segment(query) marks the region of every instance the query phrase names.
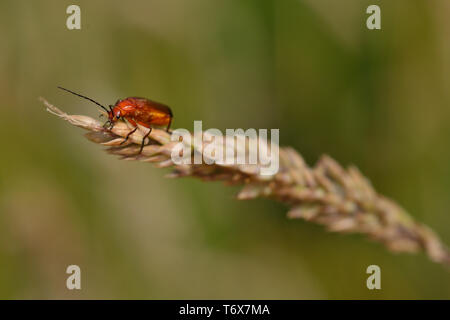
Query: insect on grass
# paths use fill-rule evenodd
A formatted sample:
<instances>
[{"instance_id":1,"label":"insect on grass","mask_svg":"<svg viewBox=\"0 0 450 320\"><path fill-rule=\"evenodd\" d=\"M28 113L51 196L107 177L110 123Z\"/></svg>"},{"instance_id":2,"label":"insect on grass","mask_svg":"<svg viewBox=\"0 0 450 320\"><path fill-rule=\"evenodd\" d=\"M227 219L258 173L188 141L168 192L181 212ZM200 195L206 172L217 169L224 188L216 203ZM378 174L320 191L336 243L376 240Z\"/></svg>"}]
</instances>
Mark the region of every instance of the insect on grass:
<instances>
[{"instance_id":1,"label":"insect on grass","mask_svg":"<svg viewBox=\"0 0 450 320\"><path fill-rule=\"evenodd\" d=\"M123 145L128 139L138 128L138 124L149 129L142 139L139 155L142 151L145 143L145 139L149 136L152 130L152 125L162 126L166 126L166 131L169 132L170 127L173 117L171 109L165 105L145 98L137 97L129 97L124 99L120 99L113 105L109 105L109 110L104 106L92 99L62 87L58 87L58 88L90 101L96 104L106 111L108 118L104 125L104 128L111 130L115 123L120 120L127 121L134 127L127 135L122 143Z\"/></svg>"}]
</instances>

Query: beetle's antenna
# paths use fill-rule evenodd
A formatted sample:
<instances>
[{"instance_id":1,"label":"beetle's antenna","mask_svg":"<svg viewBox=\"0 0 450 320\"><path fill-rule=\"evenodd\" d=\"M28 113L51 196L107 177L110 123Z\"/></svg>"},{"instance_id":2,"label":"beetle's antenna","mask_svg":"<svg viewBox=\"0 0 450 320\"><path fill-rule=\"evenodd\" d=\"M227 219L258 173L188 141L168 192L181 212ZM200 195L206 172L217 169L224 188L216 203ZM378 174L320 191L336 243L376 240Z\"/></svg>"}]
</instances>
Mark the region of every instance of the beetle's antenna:
<instances>
[{"instance_id":1,"label":"beetle's antenna","mask_svg":"<svg viewBox=\"0 0 450 320\"><path fill-rule=\"evenodd\" d=\"M102 108L108 113L110 112L108 111L104 106L92 99L82 95L74 92L65 88L61 87L58 86L58 88L66 91L80 97L88 100L96 104Z\"/></svg>"}]
</instances>

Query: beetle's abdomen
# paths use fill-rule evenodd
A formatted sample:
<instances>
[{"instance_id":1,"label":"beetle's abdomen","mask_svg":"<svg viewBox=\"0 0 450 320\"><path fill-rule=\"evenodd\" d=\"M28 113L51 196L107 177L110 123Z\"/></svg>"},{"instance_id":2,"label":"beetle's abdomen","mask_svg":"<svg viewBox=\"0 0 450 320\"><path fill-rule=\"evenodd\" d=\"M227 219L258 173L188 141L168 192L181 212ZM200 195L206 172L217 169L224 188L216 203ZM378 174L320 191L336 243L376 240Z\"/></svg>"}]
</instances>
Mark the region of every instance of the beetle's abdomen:
<instances>
[{"instance_id":1,"label":"beetle's abdomen","mask_svg":"<svg viewBox=\"0 0 450 320\"><path fill-rule=\"evenodd\" d=\"M120 108L122 116L125 118L134 120L141 125L148 127L152 125L167 125L170 121L172 117L172 113L169 107L159 103L143 98L134 98L132 97L121 100L116 103L116 107Z\"/></svg>"}]
</instances>

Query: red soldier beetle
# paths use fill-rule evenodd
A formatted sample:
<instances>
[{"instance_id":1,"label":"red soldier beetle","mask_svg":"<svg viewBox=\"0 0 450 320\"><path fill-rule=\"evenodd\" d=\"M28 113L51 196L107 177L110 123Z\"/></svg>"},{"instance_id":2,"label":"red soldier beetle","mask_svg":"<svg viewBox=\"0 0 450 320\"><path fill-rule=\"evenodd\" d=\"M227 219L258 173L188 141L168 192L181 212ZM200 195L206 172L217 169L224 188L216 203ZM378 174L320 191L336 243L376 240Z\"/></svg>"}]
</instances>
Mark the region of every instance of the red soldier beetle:
<instances>
[{"instance_id":1,"label":"red soldier beetle","mask_svg":"<svg viewBox=\"0 0 450 320\"><path fill-rule=\"evenodd\" d=\"M152 130L152 125L164 126L167 125L166 130L168 133L169 131L173 116L171 109L165 105L145 98L135 97L130 97L119 100L114 105L109 105L109 110L98 102L92 99L59 86L58 88L90 101L96 104L106 111L108 119L103 126L109 130L113 127L115 122L121 119L126 120L135 128L127 134L125 139L121 144L125 143L128 139L130 135L134 133L138 128L138 124L149 129L149 131L143 137L139 153L139 155L142 151L145 143L145 139L149 136Z\"/></svg>"}]
</instances>

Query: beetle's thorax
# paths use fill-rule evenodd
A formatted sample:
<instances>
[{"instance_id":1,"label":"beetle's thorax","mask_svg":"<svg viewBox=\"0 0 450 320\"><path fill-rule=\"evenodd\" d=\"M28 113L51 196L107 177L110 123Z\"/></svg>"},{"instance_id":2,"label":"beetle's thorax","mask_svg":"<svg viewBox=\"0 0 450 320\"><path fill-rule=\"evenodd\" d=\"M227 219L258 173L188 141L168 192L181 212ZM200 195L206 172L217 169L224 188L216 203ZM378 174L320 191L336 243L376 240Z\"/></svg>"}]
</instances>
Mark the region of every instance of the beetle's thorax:
<instances>
[{"instance_id":1,"label":"beetle's thorax","mask_svg":"<svg viewBox=\"0 0 450 320\"><path fill-rule=\"evenodd\" d=\"M116 103L113 109L113 115L117 115L119 112L122 117L133 114L135 111L137 107L136 103L133 99L127 98L126 99L120 100Z\"/></svg>"}]
</instances>

